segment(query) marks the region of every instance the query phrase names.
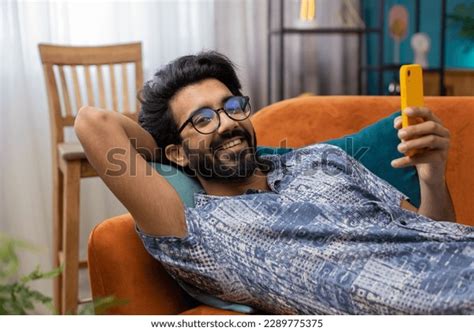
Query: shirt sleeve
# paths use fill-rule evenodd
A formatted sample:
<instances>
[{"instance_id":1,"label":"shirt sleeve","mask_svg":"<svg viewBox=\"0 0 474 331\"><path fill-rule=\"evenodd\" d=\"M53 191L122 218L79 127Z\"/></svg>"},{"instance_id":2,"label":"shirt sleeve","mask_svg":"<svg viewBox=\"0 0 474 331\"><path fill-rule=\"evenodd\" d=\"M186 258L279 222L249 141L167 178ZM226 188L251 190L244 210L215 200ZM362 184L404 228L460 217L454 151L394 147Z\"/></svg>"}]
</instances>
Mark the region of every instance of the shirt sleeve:
<instances>
[{"instance_id":1,"label":"shirt sleeve","mask_svg":"<svg viewBox=\"0 0 474 331\"><path fill-rule=\"evenodd\" d=\"M174 236L159 236L145 233L137 224L136 227L136 231L144 246L148 253L161 262L166 263L171 257L175 260L189 260L189 250L192 250L195 246L199 245L199 240L195 236L193 232L192 222L188 221L193 217L196 217L190 208L185 207L185 219L188 235L182 238Z\"/></svg>"},{"instance_id":2,"label":"shirt sleeve","mask_svg":"<svg viewBox=\"0 0 474 331\"><path fill-rule=\"evenodd\" d=\"M224 289L219 286L216 280L220 275L222 267L209 252L207 247L196 229L196 218L200 216L194 209L185 207L185 217L187 225L188 233L186 237L182 238L171 236L156 236L144 233L137 225L136 228L137 233L148 253L162 264L168 273L175 279L179 281L183 281L201 289L210 294L215 295L223 293Z\"/></svg>"}]
</instances>

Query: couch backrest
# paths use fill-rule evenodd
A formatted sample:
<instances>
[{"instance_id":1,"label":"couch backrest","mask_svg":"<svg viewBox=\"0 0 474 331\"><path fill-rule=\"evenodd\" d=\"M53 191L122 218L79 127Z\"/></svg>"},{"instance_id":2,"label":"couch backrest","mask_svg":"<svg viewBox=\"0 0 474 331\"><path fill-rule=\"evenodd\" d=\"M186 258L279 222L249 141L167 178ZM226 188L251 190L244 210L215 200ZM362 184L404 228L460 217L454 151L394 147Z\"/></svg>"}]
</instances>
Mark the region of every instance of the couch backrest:
<instances>
[{"instance_id":1,"label":"couch backrest","mask_svg":"<svg viewBox=\"0 0 474 331\"><path fill-rule=\"evenodd\" d=\"M254 115L252 119L257 135L259 145L286 147L299 147L356 132L366 126L400 109L400 97L358 96L314 96L290 99L265 107ZM446 176L459 223L474 225L474 178L471 174L471 169L474 165L474 97L425 97L425 104L440 118L451 133L451 143Z\"/></svg>"}]
</instances>

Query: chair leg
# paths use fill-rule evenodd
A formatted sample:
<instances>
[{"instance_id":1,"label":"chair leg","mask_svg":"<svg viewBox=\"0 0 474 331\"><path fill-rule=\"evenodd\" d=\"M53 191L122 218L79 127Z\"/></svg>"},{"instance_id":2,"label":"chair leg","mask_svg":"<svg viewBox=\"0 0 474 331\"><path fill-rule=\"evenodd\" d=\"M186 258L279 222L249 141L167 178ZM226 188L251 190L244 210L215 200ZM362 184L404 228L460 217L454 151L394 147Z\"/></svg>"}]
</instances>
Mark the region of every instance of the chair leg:
<instances>
[{"instance_id":1,"label":"chair leg","mask_svg":"<svg viewBox=\"0 0 474 331\"><path fill-rule=\"evenodd\" d=\"M63 289L62 294L62 314L75 314L77 310L78 300L79 257L79 221L80 179L80 161L70 161L66 163L64 176L63 227L63 238L64 266L62 284Z\"/></svg>"},{"instance_id":2,"label":"chair leg","mask_svg":"<svg viewBox=\"0 0 474 331\"><path fill-rule=\"evenodd\" d=\"M53 208L52 212L53 220L53 245L52 249L53 259L53 268L59 267L60 263L60 253L62 250L62 241L63 221L62 217L63 211L63 175L59 167L55 166L53 172ZM53 303L55 308L58 313L61 312L62 306L61 302L62 296L62 274L53 279Z\"/></svg>"}]
</instances>

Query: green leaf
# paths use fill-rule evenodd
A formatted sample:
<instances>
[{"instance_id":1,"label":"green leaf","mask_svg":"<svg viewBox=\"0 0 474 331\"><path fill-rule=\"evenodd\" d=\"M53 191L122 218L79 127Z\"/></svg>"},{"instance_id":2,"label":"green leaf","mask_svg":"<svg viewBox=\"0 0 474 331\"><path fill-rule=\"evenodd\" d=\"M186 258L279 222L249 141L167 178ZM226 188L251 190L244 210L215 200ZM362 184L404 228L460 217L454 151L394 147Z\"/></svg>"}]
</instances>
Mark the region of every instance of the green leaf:
<instances>
[{"instance_id":1,"label":"green leaf","mask_svg":"<svg viewBox=\"0 0 474 331\"><path fill-rule=\"evenodd\" d=\"M53 304L52 299L44 294L29 287L30 283L37 280L54 278L60 275L63 270L62 266L58 267L46 272L41 271L40 267L36 266L34 270L28 274L16 279L10 279L17 275L19 264L19 259L16 253L18 248L32 249L35 247L25 242L13 239L5 235L0 233L0 315L8 314L23 315L34 309L36 305L42 305L48 308L51 312L56 313ZM119 300L112 296L95 299L92 303L84 305L78 312L80 314L100 314L105 313L110 308L128 303L128 300Z\"/></svg>"},{"instance_id":2,"label":"green leaf","mask_svg":"<svg viewBox=\"0 0 474 331\"><path fill-rule=\"evenodd\" d=\"M43 272L41 271L39 266L37 266L34 271L27 275L22 277L21 280L24 283L28 283L28 282L40 279L45 279L52 278L56 277L60 275L62 271L62 266L59 267L47 272Z\"/></svg>"},{"instance_id":3,"label":"green leaf","mask_svg":"<svg viewBox=\"0 0 474 331\"><path fill-rule=\"evenodd\" d=\"M468 39L474 40L474 2L468 5L464 4L458 4L453 10L453 12L447 15L448 19L453 23L460 29L459 36Z\"/></svg>"},{"instance_id":4,"label":"green leaf","mask_svg":"<svg viewBox=\"0 0 474 331\"><path fill-rule=\"evenodd\" d=\"M14 314L18 315L25 314L34 309L36 305L45 305L50 311L54 312L54 309L51 298L38 291L31 289L28 285L30 282L41 279L46 279L56 277L62 272L62 267L56 268L47 272L41 272L39 265L29 274L18 279L12 277L18 273L19 259L16 252L18 248L30 249L34 249L34 246L22 241L16 240L0 233L0 314Z\"/></svg>"},{"instance_id":5,"label":"green leaf","mask_svg":"<svg viewBox=\"0 0 474 331\"><path fill-rule=\"evenodd\" d=\"M129 300L123 299L118 299L113 296L106 296L108 297L98 298L94 299L92 303L87 303L79 310L78 314L81 315L95 315L93 314L100 315L106 313L108 309L122 305L127 304Z\"/></svg>"}]
</instances>

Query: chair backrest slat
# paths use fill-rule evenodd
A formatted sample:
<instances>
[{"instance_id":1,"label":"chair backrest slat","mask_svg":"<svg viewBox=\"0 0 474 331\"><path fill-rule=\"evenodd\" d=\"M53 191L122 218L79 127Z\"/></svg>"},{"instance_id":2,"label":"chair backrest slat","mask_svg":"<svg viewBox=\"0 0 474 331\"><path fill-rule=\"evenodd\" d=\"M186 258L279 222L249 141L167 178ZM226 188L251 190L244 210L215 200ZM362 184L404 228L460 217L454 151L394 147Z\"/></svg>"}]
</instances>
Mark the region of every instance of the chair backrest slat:
<instances>
[{"instance_id":1,"label":"chair backrest slat","mask_svg":"<svg viewBox=\"0 0 474 331\"><path fill-rule=\"evenodd\" d=\"M54 74L53 65L51 64L43 64L43 68L47 90L48 98L49 109L50 125L52 129L52 141L64 141L64 133L62 120L61 113L61 109L58 88L57 90L56 78ZM56 149L55 147L52 152L55 153Z\"/></svg>"},{"instance_id":2,"label":"chair backrest slat","mask_svg":"<svg viewBox=\"0 0 474 331\"><path fill-rule=\"evenodd\" d=\"M135 90L137 94L141 89L143 85L143 72L141 56L140 58L135 64ZM138 114L140 111L140 104L139 102L135 102L135 106L136 108L135 112Z\"/></svg>"},{"instance_id":3,"label":"chair backrest slat","mask_svg":"<svg viewBox=\"0 0 474 331\"><path fill-rule=\"evenodd\" d=\"M118 103L116 85L115 74L115 70L114 65L109 65L109 70L111 87L112 103L112 109L116 111L118 111Z\"/></svg>"},{"instance_id":4,"label":"chair backrest slat","mask_svg":"<svg viewBox=\"0 0 474 331\"><path fill-rule=\"evenodd\" d=\"M95 102L93 92L92 81L91 76L90 65L85 65L87 66L84 66L87 94L88 105L94 106L95 104Z\"/></svg>"},{"instance_id":5,"label":"chair backrest slat","mask_svg":"<svg viewBox=\"0 0 474 331\"><path fill-rule=\"evenodd\" d=\"M127 69L127 65L122 63L121 67L122 77L122 97L123 95L122 109L123 113L128 113L130 112L129 101L128 79Z\"/></svg>"},{"instance_id":6,"label":"chair backrest slat","mask_svg":"<svg viewBox=\"0 0 474 331\"><path fill-rule=\"evenodd\" d=\"M143 80L141 43L129 43L131 44L112 45L97 47L77 47L43 44L39 44L40 57L44 67L48 96L53 133L53 139L55 143L64 142L64 127L73 125L75 117L79 108L86 105L96 106L121 112L132 118L137 118L137 111L139 111L139 102L135 99L130 101L130 95L134 88L137 93L142 88ZM133 64L135 71L135 83L129 87L129 64ZM120 67L121 74L115 72L116 67Z\"/></svg>"},{"instance_id":7,"label":"chair backrest slat","mask_svg":"<svg viewBox=\"0 0 474 331\"><path fill-rule=\"evenodd\" d=\"M105 93L105 87L104 82L102 69L102 65L98 65L97 68L98 83L99 91L99 106L102 108L106 108Z\"/></svg>"},{"instance_id":8,"label":"chair backrest slat","mask_svg":"<svg viewBox=\"0 0 474 331\"><path fill-rule=\"evenodd\" d=\"M66 115L72 115L70 98L66 79L65 76L64 69L64 65L57 66L58 67L60 78L63 99L65 111Z\"/></svg>"},{"instance_id":9,"label":"chair backrest slat","mask_svg":"<svg viewBox=\"0 0 474 331\"><path fill-rule=\"evenodd\" d=\"M69 126L73 126L74 124L75 116L65 116L67 117L63 117L61 123L62 121L62 125L66 127Z\"/></svg>"},{"instance_id":10,"label":"chair backrest slat","mask_svg":"<svg viewBox=\"0 0 474 331\"><path fill-rule=\"evenodd\" d=\"M81 95L79 82L77 70L78 69L77 66L73 65L72 67L71 65L72 78L73 82L75 99L76 105L76 112L83 106L82 97Z\"/></svg>"}]
</instances>

